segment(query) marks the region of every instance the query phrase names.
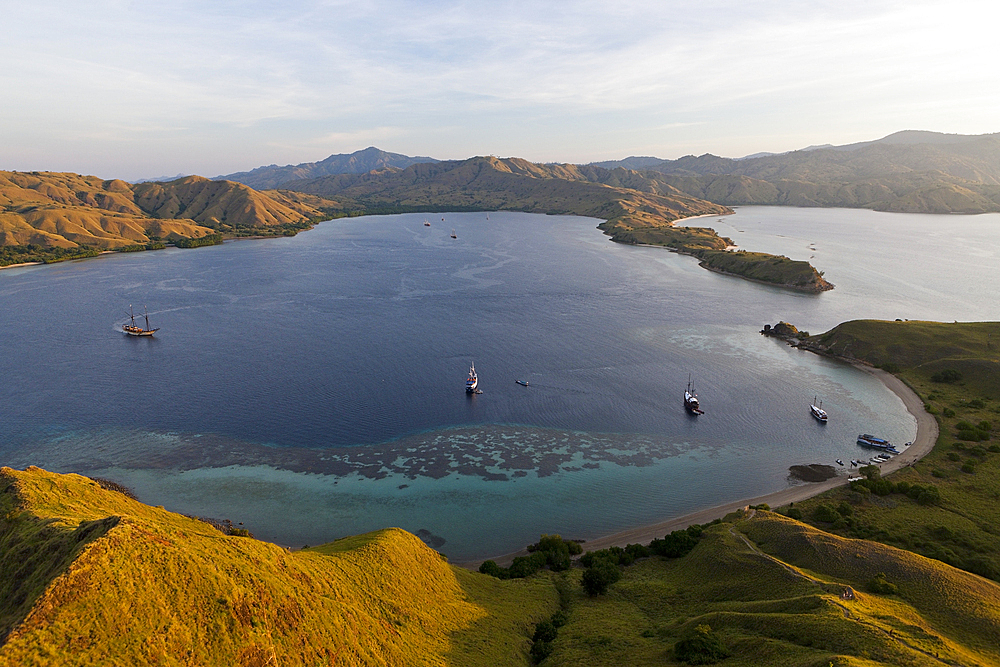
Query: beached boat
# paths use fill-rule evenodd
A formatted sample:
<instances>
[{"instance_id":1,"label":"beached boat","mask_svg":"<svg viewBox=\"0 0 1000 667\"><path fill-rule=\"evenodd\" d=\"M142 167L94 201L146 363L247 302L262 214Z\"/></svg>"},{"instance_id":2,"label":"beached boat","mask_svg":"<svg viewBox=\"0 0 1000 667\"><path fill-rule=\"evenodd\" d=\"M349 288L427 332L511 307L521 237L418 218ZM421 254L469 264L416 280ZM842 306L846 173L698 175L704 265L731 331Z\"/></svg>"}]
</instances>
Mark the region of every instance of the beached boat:
<instances>
[{"instance_id":1,"label":"beached boat","mask_svg":"<svg viewBox=\"0 0 1000 667\"><path fill-rule=\"evenodd\" d=\"M148 311L144 305L145 317L145 328L136 325L132 307L130 304L130 324L123 324L123 332L128 335L133 336L151 336L160 328L151 328L150 325L148 315Z\"/></svg>"},{"instance_id":2,"label":"beached boat","mask_svg":"<svg viewBox=\"0 0 1000 667\"><path fill-rule=\"evenodd\" d=\"M887 440L868 434L860 434L857 439L857 444L867 447L884 450L893 453L898 453L894 446Z\"/></svg>"},{"instance_id":3,"label":"beached boat","mask_svg":"<svg viewBox=\"0 0 1000 667\"><path fill-rule=\"evenodd\" d=\"M466 381L466 393L476 393L478 385L478 379L474 364L470 368L469 375Z\"/></svg>"},{"instance_id":4,"label":"beached boat","mask_svg":"<svg viewBox=\"0 0 1000 667\"><path fill-rule=\"evenodd\" d=\"M844 464L842 460L843 459L836 459L836 463L841 466L845 465Z\"/></svg>"},{"instance_id":5,"label":"beached boat","mask_svg":"<svg viewBox=\"0 0 1000 667\"><path fill-rule=\"evenodd\" d=\"M705 413L700 408L700 404L698 398L691 385L690 377L684 395L684 408L690 413L694 415L700 415Z\"/></svg>"},{"instance_id":6,"label":"beached boat","mask_svg":"<svg viewBox=\"0 0 1000 667\"><path fill-rule=\"evenodd\" d=\"M828 420L827 412L821 407L821 401L818 405L815 397L813 403L809 407L811 415L821 423L826 423Z\"/></svg>"}]
</instances>

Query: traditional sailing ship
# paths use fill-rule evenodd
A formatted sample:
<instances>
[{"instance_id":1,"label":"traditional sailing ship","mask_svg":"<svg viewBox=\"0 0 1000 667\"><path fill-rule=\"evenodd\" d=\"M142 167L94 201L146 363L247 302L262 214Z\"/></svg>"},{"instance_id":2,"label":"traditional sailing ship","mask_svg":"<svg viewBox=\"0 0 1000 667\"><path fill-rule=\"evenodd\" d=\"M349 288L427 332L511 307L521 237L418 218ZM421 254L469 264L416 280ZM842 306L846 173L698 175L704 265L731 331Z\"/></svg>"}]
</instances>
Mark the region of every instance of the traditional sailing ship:
<instances>
[{"instance_id":1,"label":"traditional sailing ship","mask_svg":"<svg viewBox=\"0 0 1000 667\"><path fill-rule=\"evenodd\" d=\"M684 395L684 408L690 413L694 415L700 415L705 413L700 408L699 401L696 394L692 388L690 377Z\"/></svg>"},{"instance_id":2,"label":"traditional sailing ship","mask_svg":"<svg viewBox=\"0 0 1000 667\"><path fill-rule=\"evenodd\" d=\"M133 336L151 336L160 328L151 328L150 325L148 315L148 311L144 305L145 317L145 328L136 325L132 305L130 305L130 324L123 324L123 332L128 335Z\"/></svg>"},{"instance_id":3,"label":"traditional sailing ship","mask_svg":"<svg viewBox=\"0 0 1000 667\"><path fill-rule=\"evenodd\" d=\"M472 393L476 393L478 384L478 379L474 364L470 368L469 375L466 381L466 392L471 394Z\"/></svg>"}]
</instances>

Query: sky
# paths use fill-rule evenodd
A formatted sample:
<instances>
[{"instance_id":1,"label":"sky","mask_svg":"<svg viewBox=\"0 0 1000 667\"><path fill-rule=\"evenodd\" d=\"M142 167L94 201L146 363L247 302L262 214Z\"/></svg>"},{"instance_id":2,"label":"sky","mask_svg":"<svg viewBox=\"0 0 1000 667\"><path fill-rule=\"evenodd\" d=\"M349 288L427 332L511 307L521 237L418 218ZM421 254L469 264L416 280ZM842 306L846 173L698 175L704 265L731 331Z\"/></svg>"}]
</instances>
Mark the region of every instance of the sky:
<instances>
[{"instance_id":1,"label":"sky","mask_svg":"<svg viewBox=\"0 0 1000 667\"><path fill-rule=\"evenodd\" d=\"M0 0L4 34L0 47L0 169L63 171L134 180L194 173L210 177L272 164L299 164L372 146L405 154L456 160L476 155L519 156L533 161L583 163L641 155L669 158L707 153L730 157L876 139L905 128L974 135L1000 131L1000 73L992 3L983 0L829 1L679 0L524 1L483 0L397 1L258 1Z\"/></svg>"}]
</instances>

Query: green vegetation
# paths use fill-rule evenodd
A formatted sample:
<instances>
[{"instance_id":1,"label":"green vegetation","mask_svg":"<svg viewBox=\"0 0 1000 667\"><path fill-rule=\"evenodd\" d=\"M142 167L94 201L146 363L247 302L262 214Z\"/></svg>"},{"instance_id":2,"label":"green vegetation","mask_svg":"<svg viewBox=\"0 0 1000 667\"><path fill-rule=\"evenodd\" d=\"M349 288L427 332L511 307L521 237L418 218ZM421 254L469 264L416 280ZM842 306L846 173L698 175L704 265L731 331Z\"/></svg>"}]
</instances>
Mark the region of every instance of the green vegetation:
<instances>
[{"instance_id":1,"label":"green vegetation","mask_svg":"<svg viewBox=\"0 0 1000 667\"><path fill-rule=\"evenodd\" d=\"M561 573L567 621L553 641L544 666L706 664L719 659L725 665L934 665L942 661L965 664L991 664L1000 659L995 638L1000 634L1000 587L937 562L875 543L843 539L759 509L751 519L735 514L731 522L718 522L703 529L694 548L681 558L643 557L620 571L622 577L600 596L590 596L581 584L583 573L577 568ZM876 579L897 587L896 593L868 593L868 584Z\"/></svg>"},{"instance_id":2,"label":"green vegetation","mask_svg":"<svg viewBox=\"0 0 1000 667\"><path fill-rule=\"evenodd\" d=\"M808 339L801 346L823 353L852 358L883 367L890 365L923 398L927 410L936 416L940 427L939 439L933 451L921 461L884 479L870 473L868 479L797 504L795 508L806 520L841 535L869 539L906 549L1000 582L1000 447L991 441L1000 439L995 427L1000 411L1000 323L945 323L906 321L853 321ZM854 510L842 523L829 525L816 518L818 505L846 503Z\"/></svg>"},{"instance_id":3,"label":"green vegetation","mask_svg":"<svg viewBox=\"0 0 1000 667\"><path fill-rule=\"evenodd\" d=\"M33 244L22 246L0 246L0 266L8 266L16 264L33 262L52 263L94 257L100 254L98 250L84 246L80 246L72 248L54 247L46 247Z\"/></svg>"},{"instance_id":4,"label":"green vegetation","mask_svg":"<svg viewBox=\"0 0 1000 667\"><path fill-rule=\"evenodd\" d=\"M221 234L208 234L199 238L179 238L174 241L174 245L179 248L194 248L222 244L223 238Z\"/></svg>"}]
</instances>

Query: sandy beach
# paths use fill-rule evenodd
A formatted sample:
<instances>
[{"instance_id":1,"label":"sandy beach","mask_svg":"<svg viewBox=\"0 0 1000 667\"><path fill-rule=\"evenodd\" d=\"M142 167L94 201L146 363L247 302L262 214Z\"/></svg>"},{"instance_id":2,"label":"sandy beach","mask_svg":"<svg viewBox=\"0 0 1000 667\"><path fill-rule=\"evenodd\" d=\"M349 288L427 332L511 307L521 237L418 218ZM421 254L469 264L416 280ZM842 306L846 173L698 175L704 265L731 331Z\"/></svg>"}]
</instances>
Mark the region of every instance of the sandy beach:
<instances>
[{"instance_id":1,"label":"sandy beach","mask_svg":"<svg viewBox=\"0 0 1000 667\"><path fill-rule=\"evenodd\" d=\"M749 505L766 504L773 508L804 500L831 489L848 483L846 474L822 482L798 484L776 492L756 497L740 499L690 514L619 532L587 541L583 545L585 552L616 546L623 547L630 543L646 544L675 530L682 529L690 525L707 523ZM934 417L925 411L923 402L905 383L895 376L882 370L855 363L856 368L873 375L902 400L908 412L915 417L917 424L917 434L911 445L889 461L880 466L883 476L915 462L930 452L938 437L938 424ZM509 566L514 557L528 554L526 549L493 558L500 566ZM456 564L471 569L477 569L482 561Z\"/></svg>"}]
</instances>

